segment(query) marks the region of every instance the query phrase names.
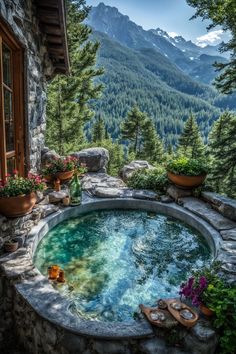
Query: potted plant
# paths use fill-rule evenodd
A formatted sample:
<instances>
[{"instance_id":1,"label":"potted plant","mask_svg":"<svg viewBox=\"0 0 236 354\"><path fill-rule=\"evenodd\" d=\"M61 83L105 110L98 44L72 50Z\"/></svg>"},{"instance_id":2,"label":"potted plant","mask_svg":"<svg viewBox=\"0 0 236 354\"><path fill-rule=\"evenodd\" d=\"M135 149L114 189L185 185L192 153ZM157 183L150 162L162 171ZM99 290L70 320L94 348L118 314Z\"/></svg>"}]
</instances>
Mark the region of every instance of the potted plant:
<instances>
[{"instance_id":1,"label":"potted plant","mask_svg":"<svg viewBox=\"0 0 236 354\"><path fill-rule=\"evenodd\" d=\"M6 252L14 252L18 249L18 245L19 245L18 241L14 239L11 239L7 241L4 244L4 248Z\"/></svg>"},{"instance_id":2,"label":"potted plant","mask_svg":"<svg viewBox=\"0 0 236 354\"><path fill-rule=\"evenodd\" d=\"M199 306L202 313L212 318L212 324L218 334L219 339L220 353L227 354L235 353L236 343L236 335L235 337L236 329L236 307L235 303L236 295L236 288L235 284L230 284L217 274L220 268L220 264L216 261L211 267L207 267L201 270L194 272L187 282L181 285L180 290L180 295L191 300L194 306Z\"/></svg>"},{"instance_id":3,"label":"potted plant","mask_svg":"<svg viewBox=\"0 0 236 354\"><path fill-rule=\"evenodd\" d=\"M0 182L0 213L8 217L19 217L31 212L36 202L36 191L43 191L45 187L45 182L37 175L33 175L30 172L26 178L18 176L17 171L14 171L14 176L7 175L5 180Z\"/></svg>"},{"instance_id":4,"label":"potted plant","mask_svg":"<svg viewBox=\"0 0 236 354\"><path fill-rule=\"evenodd\" d=\"M64 182L71 179L74 173L75 169L79 167L79 163L77 158L69 156L70 157L62 158L62 157L51 160L45 167L41 172L44 177L49 182L57 178L62 182Z\"/></svg>"},{"instance_id":5,"label":"potted plant","mask_svg":"<svg viewBox=\"0 0 236 354\"><path fill-rule=\"evenodd\" d=\"M180 157L170 161L167 165L167 172L169 180L174 184L179 187L185 189L190 189L195 188L201 185L204 181L207 175L208 169L206 163L201 159L192 159L185 157Z\"/></svg>"}]
</instances>

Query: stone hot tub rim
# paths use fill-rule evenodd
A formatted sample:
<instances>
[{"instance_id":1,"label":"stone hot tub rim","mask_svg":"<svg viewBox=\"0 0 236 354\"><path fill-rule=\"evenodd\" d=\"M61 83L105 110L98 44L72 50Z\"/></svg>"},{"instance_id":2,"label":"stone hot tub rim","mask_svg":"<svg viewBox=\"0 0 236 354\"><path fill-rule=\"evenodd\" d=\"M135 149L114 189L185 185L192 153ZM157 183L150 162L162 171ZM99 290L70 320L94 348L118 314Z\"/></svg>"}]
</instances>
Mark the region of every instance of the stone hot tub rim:
<instances>
[{"instance_id":1,"label":"stone hot tub rim","mask_svg":"<svg viewBox=\"0 0 236 354\"><path fill-rule=\"evenodd\" d=\"M146 320L137 321L133 323L117 322L110 323L86 320L77 316L73 315L69 309L71 303L68 299L62 296L39 271L35 268L34 276L15 285L17 291L30 305L39 316L53 324L69 332L82 336L114 340L119 340L141 338L145 338L153 336L153 329ZM61 222L70 218L73 218L91 211L110 209L128 209L158 212L185 222L197 230L203 235L210 247L213 256L212 260L217 256L221 241L220 235L212 226L202 219L191 212L174 203L165 204L155 201L131 199L106 199L90 198L86 197L80 206L61 209L57 212L40 221L38 225L33 228L29 234L26 241L25 246L30 256L30 261L33 262L33 257L38 244L48 231Z\"/></svg>"}]
</instances>

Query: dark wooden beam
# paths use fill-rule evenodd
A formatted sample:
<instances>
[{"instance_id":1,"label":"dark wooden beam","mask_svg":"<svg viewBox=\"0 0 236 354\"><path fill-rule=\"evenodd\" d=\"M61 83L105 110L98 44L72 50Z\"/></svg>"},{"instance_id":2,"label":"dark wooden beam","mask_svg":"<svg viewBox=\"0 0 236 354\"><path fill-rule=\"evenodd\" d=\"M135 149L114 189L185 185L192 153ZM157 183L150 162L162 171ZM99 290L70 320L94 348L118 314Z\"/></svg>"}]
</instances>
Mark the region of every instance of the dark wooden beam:
<instances>
[{"instance_id":1,"label":"dark wooden beam","mask_svg":"<svg viewBox=\"0 0 236 354\"><path fill-rule=\"evenodd\" d=\"M65 74L69 72L69 58L67 41L66 24L66 20L65 7L64 0L34 0L36 4L37 8L36 14L39 20L39 24L42 31L46 36L46 38L49 56L50 56L53 62L54 67Z\"/></svg>"}]
</instances>

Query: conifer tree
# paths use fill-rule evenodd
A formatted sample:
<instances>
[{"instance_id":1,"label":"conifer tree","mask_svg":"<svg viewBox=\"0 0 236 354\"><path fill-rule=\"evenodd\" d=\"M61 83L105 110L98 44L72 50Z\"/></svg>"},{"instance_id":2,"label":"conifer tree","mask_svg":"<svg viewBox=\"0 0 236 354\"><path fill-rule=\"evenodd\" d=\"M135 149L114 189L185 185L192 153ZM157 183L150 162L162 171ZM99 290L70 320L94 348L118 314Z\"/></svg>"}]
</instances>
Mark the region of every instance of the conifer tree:
<instances>
[{"instance_id":1,"label":"conifer tree","mask_svg":"<svg viewBox=\"0 0 236 354\"><path fill-rule=\"evenodd\" d=\"M146 119L146 114L141 112L137 106L134 106L128 113L126 120L125 120L121 126L121 135L122 139L127 140L131 142L131 151L132 151L137 155L139 154L141 150L142 138L142 129Z\"/></svg>"},{"instance_id":2,"label":"conifer tree","mask_svg":"<svg viewBox=\"0 0 236 354\"><path fill-rule=\"evenodd\" d=\"M178 145L178 153L183 154L188 157L192 158L196 158L203 157L204 153L204 146L197 123L194 116L191 114L189 118L186 122L182 133L179 138Z\"/></svg>"},{"instance_id":3,"label":"conifer tree","mask_svg":"<svg viewBox=\"0 0 236 354\"><path fill-rule=\"evenodd\" d=\"M92 141L95 142L100 142L105 139L106 134L106 130L103 118L102 117L99 113L97 121L94 123L92 131Z\"/></svg>"},{"instance_id":4,"label":"conifer tree","mask_svg":"<svg viewBox=\"0 0 236 354\"><path fill-rule=\"evenodd\" d=\"M150 162L159 162L163 161L164 155L163 143L162 143L161 139L157 133L154 125L152 120L150 118L146 118L142 128L142 137L143 143L141 157L142 155L142 158L146 159Z\"/></svg>"},{"instance_id":5,"label":"conifer tree","mask_svg":"<svg viewBox=\"0 0 236 354\"><path fill-rule=\"evenodd\" d=\"M77 148L83 141L83 128L85 123L93 117L93 112L89 105L89 100L99 97L102 86L94 83L94 78L102 74L103 70L99 68L95 68L96 58L96 54L99 47L99 42L90 42L89 37L91 33L91 29L82 22L86 19L90 8L86 6L85 0L67 0L67 24L68 44L70 59L70 76L57 76L53 79L48 88L47 123L46 142L49 147L55 149L62 155Z\"/></svg>"},{"instance_id":6,"label":"conifer tree","mask_svg":"<svg viewBox=\"0 0 236 354\"><path fill-rule=\"evenodd\" d=\"M209 146L208 151L210 155L211 159L211 172L209 178L209 180L212 184L214 188L217 192L228 194L229 196L236 197L236 115L229 112L226 112L220 116L220 118L214 123L213 127L209 136Z\"/></svg>"}]
</instances>

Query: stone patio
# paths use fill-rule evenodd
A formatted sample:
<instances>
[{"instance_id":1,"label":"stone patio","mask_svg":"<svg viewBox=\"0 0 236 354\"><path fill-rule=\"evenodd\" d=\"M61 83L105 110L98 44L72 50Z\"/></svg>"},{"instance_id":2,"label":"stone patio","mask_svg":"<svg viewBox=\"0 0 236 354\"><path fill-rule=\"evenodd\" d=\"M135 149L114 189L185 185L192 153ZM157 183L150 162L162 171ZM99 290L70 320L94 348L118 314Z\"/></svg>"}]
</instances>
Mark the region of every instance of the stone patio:
<instances>
[{"instance_id":1,"label":"stone patio","mask_svg":"<svg viewBox=\"0 0 236 354\"><path fill-rule=\"evenodd\" d=\"M89 173L82 178L83 194L82 207L70 208L63 207L61 200L68 192L66 187L55 199L49 194L40 198L32 213L23 218L9 219L0 217L0 226L1 244L6 239L15 235L21 240L21 246L14 254L1 253L0 258L0 309L3 314L0 319L0 349L3 335L8 338L12 338L12 328L15 328L16 333L21 342L29 352L64 354L70 353L99 354L115 354L122 353L132 354L137 352L150 354L177 353L213 353L217 341L215 333L205 319L200 320L195 327L183 334L182 342L182 348L167 345L160 332L156 331L143 319L139 325L128 328L127 326L113 327L109 326L109 341L104 332L104 327L95 323L76 322L75 318L66 309L68 304L34 266L32 259L32 255L40 239L50 228L68 217L77 215L76 208L80 208L81 212L86 212L93 209L92 205L96 202L99 209L110 207L120 207L150 210L168 212L173 210L171 215L186 221L206 234L216 258L222 262L222 271L228 278L229 282L236 284L236 225L234 204L232 200L212 194L203 194L202 200L191 196L181 195L181 191L172 186L168 195L159 195L155 192L143 190L134 190L127 188L124 182L119 178L112 177L104 173ZM14 348L10 348L6 353L15 353Z\"/></svg>"}]
</instances>

